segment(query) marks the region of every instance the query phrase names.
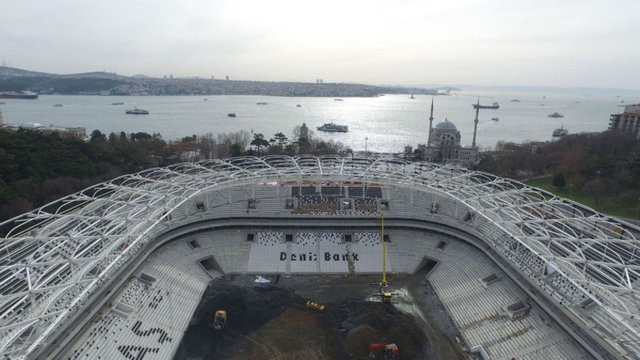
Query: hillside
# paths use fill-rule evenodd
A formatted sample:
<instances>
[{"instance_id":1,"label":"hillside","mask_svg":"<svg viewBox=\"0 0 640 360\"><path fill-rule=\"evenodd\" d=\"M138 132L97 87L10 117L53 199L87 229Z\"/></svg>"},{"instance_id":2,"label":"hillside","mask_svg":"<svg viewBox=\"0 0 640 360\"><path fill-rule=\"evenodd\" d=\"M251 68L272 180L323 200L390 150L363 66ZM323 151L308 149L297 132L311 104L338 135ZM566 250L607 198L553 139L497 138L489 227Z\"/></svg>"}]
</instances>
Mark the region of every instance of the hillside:
<instances>
[{"instance_id":1,"label":"hillside","mask_svg":"<svg viewBox=\"0 0 640 360\"><path fill-rule=\"evenodd\" d=\"M392 87L357 84L333 83L275 82L240 80L228 80L193 78L156 78L139 75L129 77L107 72L93 72L74 74L50 74L0 66L0 91L16 91L29 90L45 94L82 95L258 95L285 96L314 97L372 97L384 94L412 93L417 94L438 94L437 89L429 89L414 87Z\"/></svg>"}]
</instances>

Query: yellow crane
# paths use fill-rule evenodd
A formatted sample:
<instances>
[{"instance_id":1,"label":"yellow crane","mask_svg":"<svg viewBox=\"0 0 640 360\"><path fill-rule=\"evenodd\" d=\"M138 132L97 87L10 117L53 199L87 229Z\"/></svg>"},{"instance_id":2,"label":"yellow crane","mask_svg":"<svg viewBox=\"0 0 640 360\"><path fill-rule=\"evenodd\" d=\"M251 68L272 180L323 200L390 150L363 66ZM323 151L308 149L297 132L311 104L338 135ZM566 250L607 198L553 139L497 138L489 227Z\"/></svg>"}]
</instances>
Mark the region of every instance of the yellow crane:
<instances>
[{"instance_id":1,"label":"yellow crane","mask_svg":"<svg viewBox=\"0 0 640 360\"><path fill-rule=\"evenodd\" d=\"M384 239L384 211L386 207L383 203L381 206L381 230L382 252L382 278L381 285L385 287L387 286L386 273L386 245Z\"/></svg>"},{"instance_id":2,"label":"yellow crane","mask_svg":"<svg viewBox=\"0 0 640 360\"><path fill-rule=\"evenodd\" d=\"M386 207L383 203L381 206L381 231L382 253L382 277L380 285L380 294L382 301L386 302L390 302L393 294L392 292L388 291L387 286L388 286L386 274L386 245L384 237L384 211Z\"/></svg>"}]
</instances>

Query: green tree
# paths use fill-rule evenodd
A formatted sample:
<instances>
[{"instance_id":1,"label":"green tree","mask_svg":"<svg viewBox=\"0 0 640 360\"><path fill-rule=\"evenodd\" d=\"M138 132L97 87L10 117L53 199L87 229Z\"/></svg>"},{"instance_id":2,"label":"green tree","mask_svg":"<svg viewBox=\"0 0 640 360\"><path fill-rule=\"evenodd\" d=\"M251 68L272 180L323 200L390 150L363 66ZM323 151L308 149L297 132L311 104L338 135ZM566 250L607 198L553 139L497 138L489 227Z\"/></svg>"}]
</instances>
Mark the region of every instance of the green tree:
<instances>
[{"instance_id":1,"label":"green tree","mask_svg":"<svg viewBox=\"0 0 640 360\"><path fill-rule=\"evenodd\" d=\"M93 143L99 143L104 142L108 139L106 137L100 130L96 129L94 130L93 130L90 136L90 142Z\"/></svg>"},{"instance_id":2,"label":"green tree","mask_svg":"<svg viewBox=\"0 0 640 360\"><path fill-rule=\"evenodd\" d=\"M288 139L282 132L277 132L279 133L274 134L273 139L272 137L269 142L274 143L282 149L287 145Z\"/></svg>"},{"instance_id":3,"label":"green tree","mask_svg":"<svg viewBox=\"0 0 640 360\"><path fill-rule=\"evenodd\" d=\"M563 189L565 188L567 184L564 176L562 173L558 173L554 175L552 182L553 186L554 186L559 189Z\"/></svg>"},{"instance_id":4,"label":"green tree","mask_svg":"<svg viewBox=\"0 0 640 360\"><path fill-rule=\"evenodd\" d=\"M269 142L265 139L263 134L259 133L255 133L253 139L250 144L251 145L255 146L257 152L259 155L261 151L261 147L270 145L269 144Z\"/></svg>"}]
</instances>

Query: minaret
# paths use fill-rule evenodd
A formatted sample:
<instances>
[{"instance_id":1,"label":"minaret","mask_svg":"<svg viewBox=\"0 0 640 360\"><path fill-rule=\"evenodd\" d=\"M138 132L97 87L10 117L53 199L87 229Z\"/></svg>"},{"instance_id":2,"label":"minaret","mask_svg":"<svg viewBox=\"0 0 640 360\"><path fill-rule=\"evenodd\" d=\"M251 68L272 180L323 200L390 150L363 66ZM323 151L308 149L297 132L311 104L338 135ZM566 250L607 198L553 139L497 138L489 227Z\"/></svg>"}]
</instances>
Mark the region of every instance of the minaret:
<instances>
[{"instance_id":1,"label":"minaret","mask_svg":"<svg viewBox=\"0 0 640 360\"><path fill-rule=\"evenodd\" d=\"M434 102L433 96L432 95L431 110L430 108L429 127L429 132L427 145L430 145L431 143L432 131L433 130L432 125L433 120Z\"/></svg>"},{"instance_id":2,"label":"minaret","mask_svg":"<svg viewBox=\"0 0 640 360\"><path fill-rule=\"evenodd\" d=\"M477 126L479 121L478 116L479 118L479 110L480 106L479 101L479 97L478 99L476 109L476 114L474 122L474 130L473 135L472 148L476 148L476 142Z\"/></svg>"}]
</instances>

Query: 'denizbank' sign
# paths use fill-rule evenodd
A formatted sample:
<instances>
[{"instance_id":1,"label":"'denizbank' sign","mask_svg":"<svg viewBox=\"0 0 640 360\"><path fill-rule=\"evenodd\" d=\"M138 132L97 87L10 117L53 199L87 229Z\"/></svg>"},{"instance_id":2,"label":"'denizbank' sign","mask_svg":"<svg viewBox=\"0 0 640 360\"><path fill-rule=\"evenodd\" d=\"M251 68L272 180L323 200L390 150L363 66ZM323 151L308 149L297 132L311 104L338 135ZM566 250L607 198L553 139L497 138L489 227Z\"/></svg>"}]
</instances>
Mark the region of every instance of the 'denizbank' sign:
<instances>
[{"instance_id":1,"label":"'denizbank' sign","mask_svg":"<svg viewBox=\"0 0 640 360\"><path fill-rule=\"evenodd\" d=\"M338 253L326 252L319 254L313 252L299 253L293 253L289 254L283 251L284 252L280 252L279 259L280 261L301 262L315 262L319 260L326 262L347 262L351 261L355 262L359 261L359 254L355 253Z\"/></svg>"}]
</instances>

